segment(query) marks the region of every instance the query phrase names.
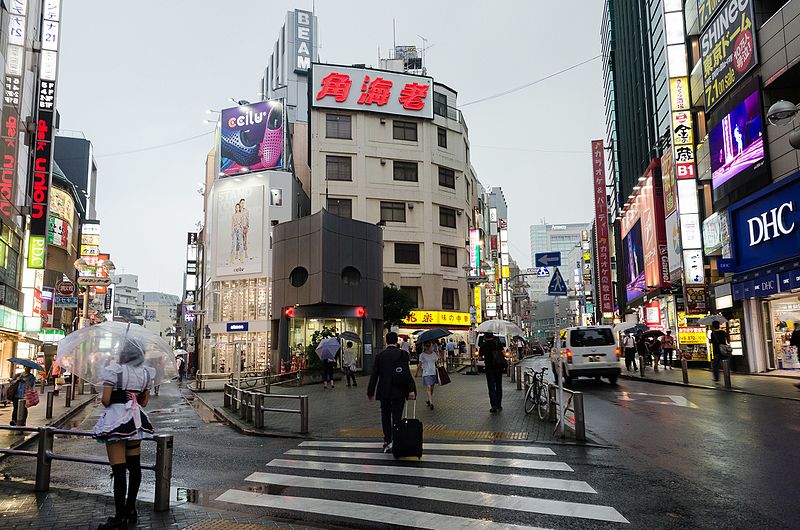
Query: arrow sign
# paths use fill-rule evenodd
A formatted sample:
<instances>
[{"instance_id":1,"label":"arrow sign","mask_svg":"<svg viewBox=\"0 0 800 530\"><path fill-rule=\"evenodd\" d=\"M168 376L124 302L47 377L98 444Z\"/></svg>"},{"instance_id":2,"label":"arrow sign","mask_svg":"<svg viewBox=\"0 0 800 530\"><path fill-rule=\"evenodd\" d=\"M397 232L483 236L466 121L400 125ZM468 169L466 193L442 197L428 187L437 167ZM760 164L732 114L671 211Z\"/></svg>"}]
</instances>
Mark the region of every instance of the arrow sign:
<instances>
[{"instance_id":1,"label":"arrow sign","mask_svg":"<svg viewBox=\"0 0 800 530\"><path fill-rule=\"evenodd\" d=\"M557 267L554 272L550 283L548 287L548 296L567 296L567 286L563 278L560 273Z\"/></svg>"},{"instance_id":2,"label":"arrow sign","mask_svg":"<svg viewBox=\"0 0 800 530\"><path fill-rule=\"evenodd\" d=\"M561 256L560 252L547 252L545 253L539 253L535 254L535 265L539 267L560 266L561 264Z\"/></svg>"}]
</instances>

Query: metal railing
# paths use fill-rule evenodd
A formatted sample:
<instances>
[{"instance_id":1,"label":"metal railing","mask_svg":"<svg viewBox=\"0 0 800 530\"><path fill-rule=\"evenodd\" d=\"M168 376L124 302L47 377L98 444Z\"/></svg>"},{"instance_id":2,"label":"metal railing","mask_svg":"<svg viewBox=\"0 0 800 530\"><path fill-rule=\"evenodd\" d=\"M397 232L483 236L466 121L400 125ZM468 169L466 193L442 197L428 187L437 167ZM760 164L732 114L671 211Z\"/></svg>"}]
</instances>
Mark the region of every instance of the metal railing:
<instances>
[{"instance_id":1,"label":"metal railing","mask_svg":"<svg viewBox=\"0 0 800 530\"><path fill-rule=\"evenodd\" d=\"M236 414L247 423L253 423L256 428L265 428L264 413L277 413L298 414L300 418L300 426L299 433L308 435L309 429L309 400L307 395L286 395L274 394L253 390L246 390L226 383L223 394L223 404L225 408ZM299 409L268 407L263 404L268 399L291 400L299 400Z\"/></svg>"},{"instance_id":2,"label":"metal railing","mask_svg":"<svg viewBox=\"0 0 800 530\"><path fill-rule=\"evenodd\" d=\"M0 425L0 430L9 430L19 432L38 432L38 451L31 451L15 449L0 449L0 454L31 457L36 458L35 492L49 492L51 475L51 465L53 461L61 461L110 466L108 459L60 454L53 451L54 440L56 435L93 437L93 433L84 431L58 429L51 427L24 427ZM140 468L155 471L155 482L154 511L161 512L169 510L169 502L172 472L173 448L173 435L165 434L158 434L152 439L156 444L156 455L154 464L142 464Z\"/></svg>"},{"instance_id":3,"label":"metal railing","mask_svg":"<svg viewBox=\"0 0 800 530\"><path fill-rule=\"evenodd\" d=\"M559 414L558 392L559 386L548 382L550 402L548 420L555 423L553 434L560 430L562 418L564 421L564 426L573 429L575 433L575 439L578 441L586 441L586 430L585 425L586 419L583 396L582 392L567 389L563 387L563 391L566 395L566 402L563 408L564 413L563 416ZM522 366L518 364L515 366L517 390L524 390L525 394L532 383L531 379L532 375L529 371L522 372Z\"/></svg>"}]
</instances>

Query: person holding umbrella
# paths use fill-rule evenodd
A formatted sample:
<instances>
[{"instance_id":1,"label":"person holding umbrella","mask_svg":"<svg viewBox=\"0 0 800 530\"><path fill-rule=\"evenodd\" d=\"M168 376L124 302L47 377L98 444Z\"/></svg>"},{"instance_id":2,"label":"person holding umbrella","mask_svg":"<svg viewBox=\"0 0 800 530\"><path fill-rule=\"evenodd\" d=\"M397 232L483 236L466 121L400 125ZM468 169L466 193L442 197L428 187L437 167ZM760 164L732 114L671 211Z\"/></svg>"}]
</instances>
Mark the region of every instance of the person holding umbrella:
<instances>
[{"instance_id":1,"label":"person holding umbrella","mask_svg":"<svg viewBox=\"0 0 800 530\"><path fill-rule=\"evenodd\" d=\"M427 340L422 346L422 352L419 356L416 375L422 370L423 383L426 389L427 395L427 399L426 403L430 410L434 410L433 398L434 388L438 381L437 368L437 361L439 357L433 342Z\"/></svg>"},{"instance_id":2,"label":"person holding umbrella","mask_svg":"<svg viewBox=\"0 0 800 530\"><path fill-rule=\"evenodd\" d=\"M334 389L333 372L336 365L336 356L341 346L338 338L332 337L328 337L321 341L315 350L323 364L323 375L324 389L328 389L328 382L330 382L331 389Z\"/></svg>"},{"instance_id":3,"label":"person holding umbrella","mask_svg":"<svg viewBox=\"0 0 800 530\"><path fill-rule=\"evenodd\" d=\"M30 388L35 388L35 377L32 373L32 366L27 363L35 364L31 361L17 358L14 358L9 361L24 365L24 371L18 374L12 379L10 384L13 392L13 407L12 418L10 422L10 426L25 426L28 413L26 406L20 406L20 402L25 401L25 392ZM16 391L12 389L16 384Z\"/></svg>"}]
</instances>

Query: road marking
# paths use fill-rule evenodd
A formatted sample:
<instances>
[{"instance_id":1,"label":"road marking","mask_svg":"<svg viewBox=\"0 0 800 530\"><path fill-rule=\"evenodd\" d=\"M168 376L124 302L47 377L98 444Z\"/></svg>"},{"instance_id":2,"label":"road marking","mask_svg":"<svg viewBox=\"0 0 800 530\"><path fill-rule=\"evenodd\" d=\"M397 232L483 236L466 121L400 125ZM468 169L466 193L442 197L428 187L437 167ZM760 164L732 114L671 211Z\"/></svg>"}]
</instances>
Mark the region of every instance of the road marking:
<instances>
[{"instance_id":1,"label":"road marking","mask_svg":"<svg viewBox=\"0 0 800 530\"><path fill-rule=\"evenodd\" d=\"M229 490L215 499L218 501L306 513L376 522L393 525L434 530L450 530L454 528L468 529L507 530L540 530L536 527L505 524L487 520L474 519L384 506L301 497L267 495L239 490Z\"/></svg>"},{"instance_id":2,"label":"road marking","mask_svg":"<svg viewBox=\"0 0 800 530\"><path fill-rule=\"evenodd\" d=\"M423 444L425 449L448 451L464 451L485 452L508 453L555 456L551 448L522 445L482 444L461 444L439 443L426 443ZM308 441L298 444L302 447L341 448L357 448L382 449L382 442L359 442L337 441Z\"/></svg>"},{"instance_id":3,"label":"road marking","mask_svg":"<svg viewBox=\"0 0 800 530\"><path fill-rule=\"evenodd\" d=\"M525 475L501 474L448 469L401 466L394 466L372 465L304 460L280 459L273 459L266 466L293 469L381 475L387 475L480 483L485 484L554 490L582 493L597 493L589 484L583 481L549 478Z\"/></svg>"},{"instance_id":4,"label":"road marking","mask_svg":"<svg viewBox=\"0 0 800 530\"><path fill-rule=\"evenodd\" d=\"M621 391L623 392L616 392L618 401L634 401L671 406L678 406L688 408L697 409L700 407L684 397L679 395L669 395L653 394L638 392L631 392ZM631 396L640 396L649 397L666 398L671 401L651 400Z\"/></svg>"},{"instance_id":5,"label":"road marking","mask_svg":"<svg viewBox=\"0 0 800 530\"><path fill-rule=\"evenodd\" d=\"M425 462L431 462L453 464L469 464L482 466L505 467L559 471L574 471L571 467L563 462L540 461L536 460L479 457L444 455L424 455ZM300 449L293 449L284 453L288 455L299 456L310 456L332 458L383 460L395 460L391 454L382 453L327 451Z\"/></svg>"},{"instance_id":6,"label":"road marking","mask_svg":"<svg viewBox=\"0 0 800 530\"><path fill-rule=\"evenodd\" d=\"M328 489L334 491L346 491L398 496L499 509L558 516L562 516L613 522L629 523L615 508L607 506L529 497L514 496L398 483L326 478L277 474L256 472L245 479L249 481L291 487L322 489Z\"/></svg>"}]
</instances>

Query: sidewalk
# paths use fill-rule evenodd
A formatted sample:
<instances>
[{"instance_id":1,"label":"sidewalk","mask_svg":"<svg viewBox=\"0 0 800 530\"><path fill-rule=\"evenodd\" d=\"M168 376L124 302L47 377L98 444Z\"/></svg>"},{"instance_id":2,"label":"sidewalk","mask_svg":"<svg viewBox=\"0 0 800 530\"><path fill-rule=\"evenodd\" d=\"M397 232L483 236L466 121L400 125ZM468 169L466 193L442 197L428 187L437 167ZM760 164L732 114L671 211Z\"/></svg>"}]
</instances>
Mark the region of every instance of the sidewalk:
<instances>
[{"instance_id":1,"label":"sidewalk","mask_svg":"<svg viewBox=\"0 0 800 530\"><path fill-rule=\"evenodd\" d=\"M53 390L53 386L47 386L44 394L39 393L40 403L28 409L28 415L26 423L26 427L38 427L50 425L59 427L63 427L70 417L78 413L88 403L95 399L96 395L89 394L87 385L86 395L76 395L72 401L70 407L66 407L66 388L62 387L58 396L54 396L53 415L52 419L46 419L46 400L47 392ZM7 430L0 430L0 448L9 449L14 449L26 443L38 435L34 432L28 432L24 434ZM0 408L0 425L9 425L12 416L13 408L10 404Z\"/></svg>"},{"instance_id":2,"label":"sidewalk","mask_svg":"<svg viewBox=\"0 0 800 530\"><path fill-rule=\"evenodd\" d=\"M707 369L689 368L688 373L689 386L694 388L711 389L768 397L795 400L800 401L800 390L793 385L798 384L798 379L777 376L731 373L731 389L724 388L722 374L718 383L713 382L711 370ZM644 378L640 377L640 371L628 372L623 363L621 377L627 379L662 384L683 386L682 370L678 367L670 370L660 366L658 372L653 371L651 366L646 367Z\"/></svg>"}]
</instances>

